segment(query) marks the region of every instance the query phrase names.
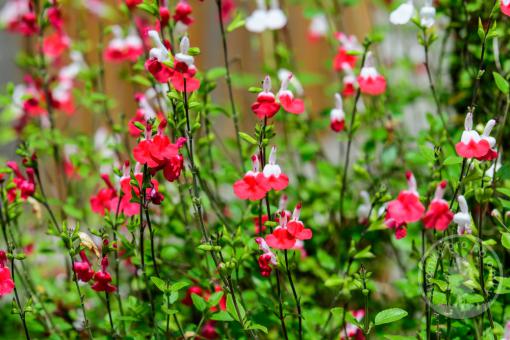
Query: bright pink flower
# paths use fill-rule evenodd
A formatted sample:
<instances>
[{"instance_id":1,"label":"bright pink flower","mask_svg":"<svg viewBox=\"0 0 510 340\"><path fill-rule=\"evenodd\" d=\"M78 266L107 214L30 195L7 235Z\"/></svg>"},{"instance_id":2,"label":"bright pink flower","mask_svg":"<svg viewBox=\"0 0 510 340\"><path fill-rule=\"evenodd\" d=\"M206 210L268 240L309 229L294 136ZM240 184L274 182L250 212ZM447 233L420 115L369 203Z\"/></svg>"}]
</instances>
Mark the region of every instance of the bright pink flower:
<instances>
[{"instance_id":1,"label":"bright pink flower","mask_svg":"<svg viewBox=\"0 0 510 340\"><path fill-rule=\"evenodd\" d=\"M5 252L6 251L0 250L0 297L9 294L14 290L15 284L13 280L12 279L11 274L9 268L4 265L7 261L7 256Z\"/></svg>"},{"instance_id":2,"label":"bright pink flower","mask_svg":"<svg viewBox=\"0 0 510 340\"><path fill-rule=\"evenodd\" d=\"M144 1L142 0L125 0L125 4L126 4L128 8L132 10L132 9L136 8L137 5L142 3Z\"/></svg>"},{"instance_id":3,"label":"bright pink flower","mask_svg":"<svg viewBox=\"0 0 510 340\"><path fill-rule=\"evenodd\" d=\"M26 177L22 174L16 162L12 161L7 161L6 165L13 170L14 176L13 181L16 187L8 192L8 198L10 202L14 201L14 200L19 192L21 199L25 200L29 197L34 195L35 191L35 181L34 170L31 168L26 168Z\"/></svg>"},{"instance_id":4,"label":"bright pink flower","mask_svg":"<svg viewBox=\"0 0 510 340\"><path fill-rule=\"evenodd\" d=\"M109 263L108 260L108 256L103 256L101 263L101 270L94 274L93 278L95 282L92 286L92 289L98 292L104 292L111 293L116 291L116 287L111 284L112 280L111 275L108 273L107 268Z\"/></svg>"},{"instance_id":5,"label":"bright pink flower","mask_svg":"<svg viewBox=\"0 0 510 340\"><path fill-rule=\"evenodd\" d=\"M502 13L508 16L510 16L510 0L501 0L500 4L500 8Z\"/></svg>"},{"instance_id":6,"label":"bright pink flower","mask_svg":"<svg viewBox=\"0 0 510 340\"><path fill-rule=\"evenodd\" d=\"M284 250L293 248L296 242L296 238L290 233L286 227L279 226L274 229L272 233L266 236L266 241L269 246L276 249L280 249Z\"/></svg>"},{"instance_id":7,"label":"bright pink flower","mask_svg":"<svg viewBox=\"0 0 510 340\"><path fill-rule=\"evenodd\" d=\"M352 69L345 69L345 74L343 78L343 86L342 93L341 93L343 97L349 97L354 95L356 91L357 81Z\"/></svg>"},{"instance_id":8,"label":"bright pink flower","mask_svg":"<svg viewBox=\"0 0 510 340\"><path fill-rule=\"evenodd\" d=\"M420 201L416 186L416 180L411 172L407 172L406 176L409 186L408 190L401 191L396 199L389 202L385 218L385 222L388 228L395 228L396 232L397 238L401 238L405 236L405 227L407 223L411 223L420 220L425 210L424 207Z\"/></svg>"},{"instance_id":9,"label":"bright pink flower","mask_svg":"<svg viewBox=\"0 0 510 340\"><path fill-rule=\"evenodd\" d=\"M101 177L105 183L107 187L105 188L101 188L98 193L90 198L90 203L92 211L103 216L105 212L109 212L115 209L113 206L113 202L117 195L116 191L107 174L102 174Z\"/></svg>"},{"instance_id":10,"label":"bright pink flower","mask_svg":"<svg viewBox=\"0 0 510 340\"><path fill-rule=\"evenodd\" d=\"M361 70L360 74L357 79L361 92L361 93L374 96L382 94L386 91L386 81L384 77L380 75L374 65L373 58L371 52L368 52L366 58L365 63Z\"/></svg>"},{"instance_id":11,"label":"bright pink flower","mask_svg":"<svg viewBox=\"0 0 510 340\"><path fill-rule=\"evenodd\" d=\"M269 76L266 76L263 83L263 91L258 94L256 102L252 104L251 109L256 114L259 119L271 118L279 111L281 105L276 102L275 95L271 91L271 80Z\"/></svg>"},{"instance_id":12,"label":"bright pink flower","mask_svg":"<svg viewBox=\"0 0 510 340\"><path fill-rule=\"evenodd\" d=\"M80 253L81 261L75 261L74 264L74 271L78 279L82 281L83 282L87 282L91 280L95 273L91 266L91 265L83 249Z\"/></svg>"},{"instance_id":13,"label":"bright pink flower","mask_svg":"<svg viewBox=\"0 0 510 340\"><path fill-rule=\"evenodd\" d=\"M263 173L259 172L259 162L258 158L255 154L253 157L252 155L253 170L248 171L241 180L234 183L233 188L235 194L238 198L243 199L248 199L252 201L256 201L261 199L265 197L266 193L271 189L271 187Z\"/></svg>"},{"instance_id":14,"label":"bright pink flower","mask_svg":"<svg viewBox=\"0 0 510 340\"><path fill-rule=\"evenodd\" d=\"M65 33L56 31L51 34L46 36L43 41L43 53L48 57L52 58L56 58L60 57L65 50L70 46L70 39Z\"/></svg>"},{"instance_id":15,"label":"bright pink flower","mask_svg":"<svg viewBox=\"0 0 510 340\"><path fill-rule=\"evenodd\" d=\"M336 94L335 95L335 108L331 110L330 115L330 128L335 132L339 132L343 131L345 124L345 114L343 110L343 105L342 98L338 93Z\"/></svg>"},{"instance_id":16,"label":"bright pink flower","mask_svg":"<svg viewBox=\"0 0 510 340\"><path fill-rule=\"evenodd\" d=\"M177 91L190 93L195 91L199 89L200 85L200 81L193 77L197 74L197 70L194 64L194 57L188 54L190 43L188 37L184 36L181 40L180 45L180 53L175 54L175 59L174 72L171 81L172 84Z\"/></svg>"},{"instance_id":17,"label":"bright pink flower","mask_svg":"<svg viewBox=\"0 0 510 340\"><path fill-rule=\"evenodd\" d=\"M222 3L221 11L222 19L225 22L230 20L231 19L236 8L236 4L235 4L234 0L223 0Z\"/></svg>"},{"instance_id":18,"label":"bright pink flower","mask_svg":"<svg viewBox=\"0 0 510 340\"><path fill-rule=\"evenodd\" d=\"M8 31L19 33L26 36L32 35L38 32L37 19L30 0L11 0L6 2L0 11L0 25L6 27Z\"/></svg>"},{"instance_id":19,"label":"bright pink flower","mask_svg":"<svg viewBox=\"0 0 510 340\"><path fill-rule=\"evenodd\" d=\"M289 181L288 176L284 173L282 171L280 167L276 162L276 148L277 147L273 146L270 154L268 163L264 166L263 173L266 178L269 185L272 190L279 191L285 189L288 185Z\"/></svg>"},{"instance_id":20,"label":"bright pink flower","mask_svg":"<svg viewBox=\"0 0 510 340\"><path fill-rule=\"evenodd\" d=\"M62 31L63 25L63 21L62 14L59 8L55 6L48 8L47 10L47 14L48 20L52 27L56 29L58 31Z\"/></svg>"},{"instance_id":21,"label":"bright pink flower","mask_svg":"<svg viewBox=\"0 0 510 340\"><path fill-rule=\"evenodd\" d=\"M287 228L289 233L299 240L307 240L312 238L312 230L305 228L304 223L301 221L299 219L301 208L301 203L298 203L295 208L293 213L292 218L287 224Z\"/></svg>"},{"instance_id":22,"label":"bright pink flower","mask_svg":"<svg viewBox=\"0 0 510 340\"><path fill-rule=\"evenodd\" d=\"M176 23L181 23L181 24L186 26L186 27L190 25L194 22L194 19L190 16L192 12L192 8L187 1L184 0L180 0L177 4L175 8L175 12L174 13L173 18Z\"/></svg>"},{"instance_id":23,"label":"bright pink flower","mask_svg":"<svg viewBox=\"0 0 510 340\"><path fill-rule=\"evenodd\" d=\"M491 130L495 123L493 120L489 121L486 128L484 132L484 139L479 135L477 131L472 129L473 125L473 119L472 112L469 111L466 115L465 122L465 129L462 134L460 142L456 144L455 148L458 155L464 158L483 158L489 154L491 149L491 141L494 145L495 140L489 136Z\"/></svg>"},{"instance_id":24,"label":"bright pink flower","mask_svg":"<svg viewBox=\"0 0 510 340\"><path fill-rule=\"evenodd\" d=\"M128 123L128 131L131 136L137 138L141 136L142 131L133 123L138 122L144 125L146 124L145 117L143 110L139 109L136 112L135 117L131 118Z\"/></svg>"},{"instance_id":25,"label":"bright pink flower","mask_svg":"<svg viewBox=\"0 0 510 340\"><path fill-rule=\"evenodd\" d=\"M160 22L162 26L166 26L169 22L170 18L170 12L168 8L164 6L160 6L159 9L159 14Z\"/></svg>"},{"instance_id":26,"label":"bright pink flower","mask_svg":"<svg viewBox=\"0 0 510 340\"><path fill-rule=\"evenodd\" d=\"M357 57L358 56L349 54L347 49L340 47L333 61L333 67L335 71L341 71L347 69L345 68L349 68L351 69L355 67L357 61Z\"/></svg>"},{"instance_id":27,"label":"bright pink flower","mask_svg":"<svg viewBox=\"0 0 510 340\"><path fill-rule=\"evenodd\" d=\"M293 93L288 89L288 85L289 81L293 76L291 72L288 77L283 80L281 84L281 87L277 95L278 99L282 106L284 110L290 113L295 114L299 114L303 113L305 109L303 100L295 98Z\"/></svg>"},{"instance_id":28,"label":"bright pink flower","mask_svg":"<svg viewBox=\"0 0 510 340\"><path fill-rule=\"evenodd\" d=\"M347 335L348 339L360 340L364 340L366 338L364 337L362 329L361 329L355 325L350 323L347 323L345 330L341 328L340 335L340 340L346 340L345 338L345 334L347 331ZM362 320L365 315L365 313L364 309L359 309L355 311L350 312L356 319L359 323Z\"/></svg>"},{"instance_id":29,"label":"bright pink flower","mask_svg":"<svg viewBox=\"0 0 510 340\"><path fill-rule=\"evenodd\" d=\"M443 231L447 229L454 216L453 212L449 210L449 205L447 201L443 199L443 197L447 182L443 180L438 186L436 190L435 196L429 206L428 210L425 215L423 219L424 224L426 228L433 228L439 231Z\"/></svg>"}]
</instances>

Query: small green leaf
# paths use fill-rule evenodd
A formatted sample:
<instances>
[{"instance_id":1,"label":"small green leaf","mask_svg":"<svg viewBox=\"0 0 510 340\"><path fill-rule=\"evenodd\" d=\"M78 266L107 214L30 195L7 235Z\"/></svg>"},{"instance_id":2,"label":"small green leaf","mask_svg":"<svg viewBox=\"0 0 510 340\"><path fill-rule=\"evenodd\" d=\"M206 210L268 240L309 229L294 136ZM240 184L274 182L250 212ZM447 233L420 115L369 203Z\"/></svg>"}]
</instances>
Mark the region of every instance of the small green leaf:
<instances>
[{"instance_id":1,"label":"small green leaf","mask_svg":"<svg viewBox=\"0 0 510 340\"><path fill-rule=\"evenodd\" d=\"M191 294L192 302L193 300L193 305L201 312L202 312L207 308L207 304L205 300L200 296L196 294Z\"/></svg>"},{"instance_id":2,"label":"small green leaf","mask_svg":"<svg viewBox=\"0 0 510 340\"><path fill-rule=\"evenodd\" d=\"M377 314L374 321L376 326L377 325L378 325L390 323L397 321L407 316L408 312L402 309L398 308L391 308L382 311Z\"/></svg>"},{"instance_id":3,"label":"small green leaf","mask_svg":"<svg viewBox=\"0 0 510 340\"><path fill-rule=\"evenodd\" d=\"M180 281L175 283L170 286L170 291L178 291L183 288L189 285L189 282L184 281Z\"/></svg>"},{"instance_id":4,"label":"small green leaf","mask_svg":"<svg viewBox=\"0 0 510 340\"><path fill-rule=\"evenodd\" d=\"M167 290L167 286L165 282L161 279L157 277L153 276L150 278L152 282L161 292L165 292Z\"/></svg>"},{"instance_id":5,"label":"small green leaf","mask_svg":"<svg viewBox=\"0 0 510 340\"><path fill-rule=\"evenodd\" d=\"M507 80L497 72L493 72L493 75L496 85L501 92L505 94L508 94L509 90L509 84Z\"/></svg>"},{"instance_id":6,"label":"small green leaf","mask_svg":"<svg viewBox=\"0 0 510 340\"><path fill-rule=\"evenodd\" d=\"M221 311L220 312L213 314L210 319L213 320L227 322L233 321L234 320L227 311Z\"/></svg>"},{"instance_id":7,"label":"small green leaf","mask_svg":"<svg viewBox=\"0 0 510 340\"><path fill-rule=\"evenodd\" d=\"M507 249L510 249L510 233L502 233L501 240L502 245Z\"/></svg>"},{"instance_id":8,"label":"small green leaf","mask_svg":"<svg viewBox=\"0 0 510 340\"><path fill-rule=\"evenodd\" d=\"M219 302L223 296L223 291L218 291L220 292L216 292L212 294L211 294L208 300L209 307L210 306L216 306Z\"/></svg>"},{"instance_id":9,"label":"small green leaf","mask_svg":"<svg viewBox=\"0 0 510 340\"><path fill-rule=\"evenodd\" d=\"M241 12L237 12L236 16L234 18L230 23L227 28L227 32L229 32L229 33L235 30L240 27L244 26L245 24L245 20L242 15Z\"/></svg>"},{"instance_id":10,"label":"small green leaf","mask_svg":"<svg viewBox=\"0 0 510 340\"><path fill-rule=\"evenodd\" d=\"M241 132L239 132L239 135L241 138L242 139L249 143L253 145L256 145L257 143L256 139L249 135L245 133Z\"/></svg>"}]
</instances>

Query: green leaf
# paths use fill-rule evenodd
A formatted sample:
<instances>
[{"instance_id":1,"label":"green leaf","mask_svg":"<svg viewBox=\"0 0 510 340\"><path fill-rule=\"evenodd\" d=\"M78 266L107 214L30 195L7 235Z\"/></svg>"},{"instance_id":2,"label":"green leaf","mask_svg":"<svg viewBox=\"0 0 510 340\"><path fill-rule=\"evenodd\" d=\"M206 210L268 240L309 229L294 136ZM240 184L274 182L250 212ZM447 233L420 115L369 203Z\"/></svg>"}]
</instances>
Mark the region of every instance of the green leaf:
<instances>
[{"instance_id":1,"label":"green leaf","mask_svg":"<svg viewBox=\"0 0 510 340\"><path fill-rule=\"evenodd\" d=\"M153 4L149 4L146 0L145 2L138 5L137 4L137 8L146 12L154 16L157 16L158 14L158 8Z\"/></svg>"},{"instance_id":2,"label":"green leaf","mask_svg":"<svg viewBox=\"0 0 510 340\"><path fill-rule=\"evenodd\" d=\"M245 19L242 15L241 12L237 12L236 16L234 18L230 23L227 28L227 32L229 32L229 33L235 30L240 27L244 26L245 24Z\"/></svg>"},{"instance_id":3,"label":"green leaf","mask_svg":"<svg viewBox=\"0 0 510 340\"><path fill-rule=\"evenodd\" d=\"M505 94L508 94L509 92L509 85L507 80L497 72L493 72L493 75L496 85L501 92Z\"/></svg>"},{"instance_id":4,"label":"green leaf","mask_svg":"<svg viewBox=\"0 0 510 340\"><path fill-rule=\"evenodd\" d=\"M223 291L218 291L220 292L216 292L212 294L211 294L207 302L209 302L208 303L210 307L215 306L219 303L220 299L222 298L224 294Z\"/></svg>"},{"instance_id":5,"label":"green leaf","mask_svg":"<svg viewBox=\"0 0 510 340\"><path fill-rule=\"evenodd\" d=\"M408 312L402 309L398 308L391 308L382 311L377 314L374 321L375 325L380 325L394 322L399 320L407 316Z\"/></svg>"},{"instance_id":6,"label":"green leaf","mask_svg":"<svg viewBox=\"0 0 510 340\"><path fill-rule=\"evenodd\" d=\"M463 160L461 157L455 156L450 156L446 158L443 164L446 165L452 165L461 164Z\"/></svg>"},{"instance_id":7,"label":"green leaf","mask_svg":"<svg viewBox=\"0 0 510 340\"><path fill-rule=\"evenodd\" d=\"M484 29L482 21L480 17L479 16L478 24L478 28L477 32L479 37L481 41L483 41L485 36L485 29Z\"/></svg>"},{"instance_id":8,"label":"green leaf","mask_svg":"<svg viewBox=\"0 0 510 340\"><path fill-rule=\"evenodd\" d=\"M220 312L213 314L210 319L213 320L227 322L233 321L234 320L227 311L221 311Z\"/></svg>"},{"instance_id":9,"label":"green leaf","mask_svg":"<svg viewBox=\"0 0 510 340\"><path fill-rule=\"evenodd\" d=\"M201 312L202 312L207 308L207 304L205 300L200 296L196 294L191 294L192 302L193 300L193 305Z\"/></svg>"},{"instance_id":10,"label":"green leaf","mask_svg":"<svg viewBox=\"0 0 510 340\"><path fill-rule=\"evenodd\" d=\"M224 67L217 67L209 69L206 73L206 78L209 80L215 80L219 78L224 77L226 74L226 68Z\"/></svg>"},{"instance_id":11,"label":"green leaf","mask_svg":"<svg viewBox=\"0 0 510 340\"><path fill-rule=\"evenodd\" d=\"M502 233L501 238L501 242L503 246L507 249L510 249L510 233Z\"/></svg>"},{"instance_id":12,"label":"green leaf","mask_svg":"<svg viewBox=\"0 0 510 340\"><path fill-rule=\"evenodd\" d=\"M354 259L364 259L373 258L374 256L374 254L370 252L371 247L370 245L368 246L359 252L354 256Z\"/></svg>"},{"instance_id":13,"label":"green leaf","mask_svg":"<svg viewBox=\"0 0 510 340\"><path fill-rule=\"evenodd\" d=\"M153 276L150 278L152 282L161 292L165 292L167 289L167 284L161 279L157 277Z\"/></svg>"},{"instance_id":14,"label":"green leaf","mask_svg":"<svg viewBox=\"0 0 510 340\"><path fill-rule=\"evenodd\" d=\"M184 281L180 281L176 283L175 283L170 286L170 291L178 291L183 288L188 286L191 283Z\"/></svg>"},{"instance_id":15,"label":"green leaf","mask_svg":"<svg viewBox=\"0 0 510 340\"><path fill-rule=\"evenodd\" d=\"M245 328L248 330L259 330L266 334L268 334L268 331L266 327L262 325L253 323L251 323Z\"/></svg>"},{"instance_id":16,"label":"green leaf","mask_svg":"<svg viewBox=\"0 0 510 340\"><path fill-rule=\"evenodd\" d=\"M253 145L256 145L257 143L256 139L249 135L245 133L241 132L239 132L239 134L240 138L244 140Z\"/></svg>"},{"instance_id":17,"label":"green leaf","mask_svg":"<svg viewBox=\"0 0 510 340\"><path fill-rule=\"evenodd\" d=\"M227 298L226 305L228 313L237 321L240 322L235 306L233 302L232 295L228 293ZM245 311L242 305L238 304L239 312L242 320L245 318Z\"/></svg>"},{"instance_id":18,"label":"green leaf","mask_svg":"<svg viewBox=\"0 0 510 340\"><path fill-rule=\"evenodd\" d=\"M330 308L330 313L331 313L336 316L342 316L344 312L344 308L340 307L335 307L331 309Z\"/></svg>"},{"instance_id":19,"label":"green leaf","mask_svg":"<svg viewBox=\"0 0 510 340\"><path fill-rule=\"evenodd\" d=\"M196 47L190 47L188 53L189 55L194 56L199 55L201 51L200 52L200 48Z\"/></svg>"}]
</instances>

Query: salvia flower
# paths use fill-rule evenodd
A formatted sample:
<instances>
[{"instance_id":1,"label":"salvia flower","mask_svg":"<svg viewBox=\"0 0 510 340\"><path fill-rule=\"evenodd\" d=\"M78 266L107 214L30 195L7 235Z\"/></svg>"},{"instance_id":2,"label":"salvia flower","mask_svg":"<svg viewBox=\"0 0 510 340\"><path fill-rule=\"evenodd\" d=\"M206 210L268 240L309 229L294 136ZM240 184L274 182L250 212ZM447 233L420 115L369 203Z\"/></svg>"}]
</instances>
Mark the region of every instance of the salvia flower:
<instances>
[{"instance_id":1,"label":"salvia flower","mask_svg":"<svg viewBox=\"0 0 510 340\"><path fill-rule=\"evenodd\" d=\"M191 17L192 11L192 7L188 2L184 0L180 0L177 4L174 12L173 19L175 23L175 27L174 30L177 35L182 35L187 32L188 28L195 20Z\"/></svg>"},{"instance_id":2,"label":"salvia flower","mask_svg":"<svg viewBox=\"0 0 510 340\"><path fill-rule=\"evenodd\" d=\"M13 181L15 185L15 188L9 189L8 192L8 198L11 203L16 199L18 192L22 200L26 200L28 197L33 196L35 192L36 186L35 182L34 169L27 167L25 171L26 171L26 177L21 172L17 163L13 161L9 161L5 164L13 170L14 176Z\"/></svg>"},{"instance_id":3,"label":"salvia flower","mask_svg":"<svg viewBox=\"0 0 510 340\"><path fill-rule=\"evenodd\" d=\"M113 206L113 200L117 195L115 188L111 182L109 176L106 174L102 174L101 177L106 184L106 188L102 188L98 191L96 195L93 195L90 199L90 204L92 211L98 214L103 215L107 212L109 212L115 209Z\"/></svg>"},{"instance_id":4,"label":"salvia flower","mask_svg":"<svg viewBox=\"0 0 510 340\"><path fill-rule=\"evenodd\" d=\"M510 16L510 0L501 0L500 4L500 8L503 14Z\"/></svg>"},{"instance_id":5,"label":"salvia flower","mask_svg":"<svg viewBox=\"0 0 510 340\"><path fill-rule=\"evenodd\" d=\"M473 130L473 115L471 111L467 112L465 120L465 129L462 134L460 142L455 145L455 148L458 155L464 158L476 158L480 160L489 160L497 157L497 152L491 149L495 143L495 138L490 137L490 133L495 124L495 120L490 120L487 124L481 137L476 130Z\"/></svg>"},{"instance_id":6,"label":"salvia flower","mask_svg":"<svg viewBox=\"0 0 510 340\"><path fill-rule=\"evenodd\" d=\"M413 4L413 0L407 0L403 3L392 12L391 11L390 18L390 22L395 25L402 25L406 24L410 21L414 14L415 9Z\"/></svg>"},{"instance_id":7,"label":"salvia flower","mask_svg":"<svg viewBox=\"0 0 510 340\"><path fill-rule=\"evenodd\" d=\"M19 33L25 36L33 35L39 31L37 24L37 19L30 0L8 0L0 11L0 25L6 27L8 31Z\"/></svg>"},{"instance_id":8,"label":"salvia flower","mask_svg":"<svg viewBox=\"0 0 510 340\"><path fill-rule=\"evenodd\" d=\"M342 80L343 86L342 93L341 93L343 97L349 97L354 95L356 91L357 84L357 80L352 69L348 68L344 70L344 76Z\"/></svg>"},{"instance_id":9,"label":"salvia flower","mask_svg":"<svg viewBox=\"0 0 510 340\"><path fill-rule=\"evenodd\" d=\"M291 234L287 228L287 217L285 213L280 213L279 225L275 228L271 234L267 235L265 239L267 244L272 248L285 250L293 248L296 242L296 238Z\"/></svg>"},{"instance_id":10,"label":"salvia flower","mask_svg":"<svg viewBox=\"0 0 510 340\"><path fill-rule=\"evenodd\" d=\"M0 297L9 294L14 290L15 284L13 280L12 279L11 274L9 268L5 265L7 261L7 256L5 252L6 251L0 250Z\"/></svg>"},{"instance_id":11,"label":"salvia flower","mask_svg":"<svg viewBox=\"0 0 510 340\"><path fill-rule=\"evenodd\" d=\"M438 231L443 231L447 229L454 216L454 214L450 211L448 202L445 200L443 198L444 193L447 183L446 181L441 181L437 187L434 198L431 202L425 215L423 219L424 224L426 228L434 229Z\"/></svg>"},{"instance_id":12,"label":"salvia flower","mask_svg":"<svg viewBox=\"0 0 510 340\"><path fill-rule=\"evenodd\" d=\"M343 103L342 98L339 93L335 94L335 108L333 108L330 112L330 128L335 132L339 132L343 131L345 124L345 114L343 108Z\"/></svg>"},{"instance_id":13,"label":"salvia flower","mask_svg":"<svg viewBox=\"0 0 510 340\"><path fill-rule=\"evenodd\" d=\"M242 179L235 182L233 186L233 189L236 196L241 199L247 199L252 201L256 201L261 199L265 197L266 193L271 189L271 187L263 173L259 171L259 160L257 155L252 155L252 162L253 168L244 175Z\"/></svg>"},{"instance_id":14,"label":"salvia flower","mask_svg":"<svg viewBox=\"0 0 510 340\"><path fill-rule=\"evenodd\" d=\"M294 97L294 95L288 88L289 81L293 78L293 74L291 72L287 77L282 80L280 89L277 95L277 97L283 108L286 111L293 114L299 114L303 113L305 109L303 100Z\"/></svg>"},{"instance_id":15,"label":"salvia flower","mask_svg":"<svg viewBox=\"0 0 510 340\"><path fill-rule=\"evenodd\" d=\"M151 39L155 47L151 48L149 54L149 59L145 63L145 67L154 77L159 83L167 83L174 73L173 69L164 62L171 60L170 59L170 55L168 50L161 40L158 33L154 30L150 30L147 34Z\"/></svg>"},{"instance_id":16,"label":"salvia flower","mask_svg":"<svg viewBox=\"0 0 510 340\"><path fill-rule=\"evenodd\" d=\"M406 175L408 183L408 190L404 190L400 192L396 199L389 202L387 208L385 219L385 224L390 228L395 229L397 240L406 236L406 224L420 220L425 210L425 208L420 201L415 178L413 174L408 171Z\"/></svg>"},{"instance_id":17,"label":"salvia flower","mask_svg":"<svg viewBox=\"0 0 510 340\"><path fill-rule=\"evenodd\" d=\"M465 198L460 194L457 199L458 201L460 211L454 215L453 220L457 225L457 231L459 235L466 234L472 234L471 225L471 218L468 206Z\"/></svg>"},{"instance_id":18,"label":"salvia flower","mask_svg":"<svg viewBox=\"0 0 510 340\"><path fill-rule=\"evenodd\" d=\"M136 29L132 27L125 38L121 27L115 24L111 29L113 37L108 43L104 51L104 59L111 62L119 62L128 61L135 62L143 53L143 42L136 31Z\"/></svg>"},{"instance_id":19,"label":"salvia flower","mask_svg":"<svg viewBox=\"0 0 510 340\"><path fill-rule=\"evenodd\" d=\"M321 14L314 15L311 20L310 23L308 30L308 37L310 41L314 42L326 37L326 36L328 32L328 23L325 14L321 13Z\"/></svg>"},{"instance_id":20,"label":"salvia flower","mask_svg":"<svg viewBox=\"0 0 510 340\"><path fill-rule=\"evenodd\" d=\"M263 91L259 93L257 97L256 102L251 105L252 111L256 114L259 119L267 118L271 118L278 112L280 108L280 104L276 100L275 94L271 92L271 80L269 76L266 76L263 82Z\"/></svg>"},{"instance_id":21,"label":"salvia flower","mask_svg":"<svg viewBox=\"0 0 510 340\"><path fill-rule=\"evenodd\" d=\"M276 162L276 148L277 147L273 146L270 154L268 163L264 166L263 173L265 177L270 188L276 191L283 190L288 186L289 180L288 176L284 173L282 171L280 167Z\"/></svg>"},{"instance_id":22,"label":"salvia flower","mask_svg":"<svg viewBox=\"0 0 510 340\"><path fill-rule=\"evenodd\" d=\"M111 293L116 291L116 287L111 284L112 280L111 275L108 273L107 268L109 264L108 257L104 255L101 262L101 270L94 274L93 278L95 282L92 286L92 289L98 292L102 292Z\"/></svg>"},{"instance_id":23,"label":"salvia flower","mask_svg":"<svg viewBox=\"0 0 510 340\"><path fill-rule=\"evenodd\" d=\"M345 71L348 69L352 70L355 66L358 58L355 54L351 54L351 52L356 52L360 51L360 46L357 39L354 35L348 35L341 32L336 34L337 41L341 42L336 55L333 60L333 67L335 71Z\"/></svg>"},{"instance_id":24,"label":"salvia flower","mask_svg":"<svg viewBox=\"0 0 510 340\"><path fill-rule=\"evenodd\" d=\"M175 60L174 71L171 81L172 84L177 91L182 92L186 91L188 93L198 90L200 86L200 81L193 77L197 74L197 69L194 64L194 57L188 54L190 46L190 42L187 36L185 36L181 39L180 46L180 53L175 54ZM186 86L183 85L186 81Z\"/></svg>"},{"instance_id":25,"label":"salvia flower","mask_svg":"<svg viewBox=\"0 0 510 340\"><path fill-rule=\"evenodd\" d=\"M89 282L93 277L95 273L91 266L91 265L85 253L86 252L82 250L80 253L81 261L75 261L74 264L74 271L78 279L83 282Z\"/></svg>"},{"instance_id":26,"label":"salvia flower","mask_svg":"<svg viewBox=\"0 0 510 340\"><path fill-rule=\"evenodd\" d=\"M303 222L299 220L301 208L302 207L301 203L298 203L295 208L293 212L291 220L287 224L287 228L290 234L294 236L298 240L304 241L312 238L312 230L305 227Z\"/></svg>"},{"instance_id":27,"label":"salvia flower","mask_svg":"<svg viewBox=\"0 0 510 340\"><path fill-rule=\"evenodd\" d=\"M357 79L361 92L361 93L374 96L379 95L385 92L386 88L386 82L385 78L381 75L379 73L375 67L372 52L367 52L366 59L364 64Z\"/></svg>"},{"instance_id":28,"label":"salvia flower","mask_svg":"<svg viewBox=\"0 0 510 340\"><path fill-rule=\"evenodd\" d=\"M420 22L422 26L429 28L433 26L435 22L436 10L434 6L432 4L432 0L426 0L424 5L420 10Z\"/></svg>"},{"instance_id":29,"label":"salvia flower","mask_svg":"<svg viewBox=\"0 0 510 340\"><path fill-rule=\"evenodd\" d=\"M271 0L270 8L268 11L264 0L257 0L257 7L250 16L247 16L245 26L247 30L254 33L258 33L262 32L266 30L277 30L283 28L287 22L287 18L284 13L279 6L278 0Z\"/></svg>"},{"instance_id":30,"label":"salvia flower","mask_svg":"<svg viewBox=\"0 0 510 340\"><path fill-rule=\"evenodd\" d=\"M269 277L272 271L272 266L277 266L277 260L275 254L272 252L264 239L258 236L255 240L259 246L259 249L264 253L258 257L258 262L259 266L261 275L265 277Z\"/></svg>"}]
</instances>

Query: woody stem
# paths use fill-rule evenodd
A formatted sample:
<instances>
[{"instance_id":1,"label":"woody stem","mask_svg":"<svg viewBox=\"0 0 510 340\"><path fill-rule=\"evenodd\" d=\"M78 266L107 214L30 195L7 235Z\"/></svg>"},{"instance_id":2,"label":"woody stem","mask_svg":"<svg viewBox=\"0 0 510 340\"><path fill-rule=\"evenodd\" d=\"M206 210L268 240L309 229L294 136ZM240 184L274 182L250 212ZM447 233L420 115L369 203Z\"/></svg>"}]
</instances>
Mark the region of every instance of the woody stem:
<instances>
[{"instance_id":1,"label":"woody stem","mask_svg":"<svg viewBox=\"0 0 510 340\"><path fill-rule=\"evenodd\" d=\"M298 325L299 339L301 340L303 339L302 320L302 314L301 309L300 298L299 298L295 287L294 284L291 271L289 267L288 258L288 251L284 249L284 253L286 270L289 281L293 295L296 304L298 315L299 324Z\"/></svg>"},{"instance_id":2,"label":"woody stem","mask_svg":"<svg viewBox=\"0 0 510 340\"><path fill-rule=\"evenodd\" d=\"M111 330L111 334L114 338L115 336L114 332L115 333L113 321L111 311L110 301L109 297L109 293L105 291L106 303L106 305L108 313Z\"/></svg>"},{"instance_id":3,"label":"woody stem","mask_svg":"<svg viewBox=\"0 0 510 340\"><path fill-rule=\"evenodd\" d=\"M344 196L345 196L348 171L350 156L351 147L354 134L353 128L356 116L357 110L357 104L360 98L361 94L360 88L358 87L353 105L350 124L348 133L348 137L347 148L344 160L343 173L340 191L340 214L339 221L341 226L343 224L344 212ZM364 50L361 63L361 68L363 68L370 45L370 43L365 43Z\"/></svg>"},{"instance_id":4,"label":"woody stem","mask_svg":"<svg viewBox=\"0 0 510 340\"><path fill-rule=\"evenodd\" d=\"M241 166L243 173L246 171L243 159L244 160L239 132L240 132L237 112L234 100L229 64L228 49L222 13L222 0L216 0L217 7L218 11L218 15L222 40L224 62L226 73L225 77L227 85L229 98L231 106L232 116L233 121L235 129L237 147L239 155Z\"/></svg>"}]
</instances>

